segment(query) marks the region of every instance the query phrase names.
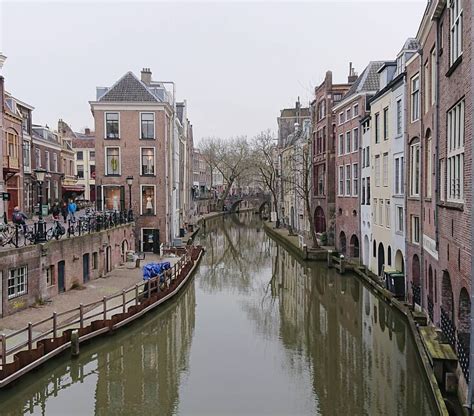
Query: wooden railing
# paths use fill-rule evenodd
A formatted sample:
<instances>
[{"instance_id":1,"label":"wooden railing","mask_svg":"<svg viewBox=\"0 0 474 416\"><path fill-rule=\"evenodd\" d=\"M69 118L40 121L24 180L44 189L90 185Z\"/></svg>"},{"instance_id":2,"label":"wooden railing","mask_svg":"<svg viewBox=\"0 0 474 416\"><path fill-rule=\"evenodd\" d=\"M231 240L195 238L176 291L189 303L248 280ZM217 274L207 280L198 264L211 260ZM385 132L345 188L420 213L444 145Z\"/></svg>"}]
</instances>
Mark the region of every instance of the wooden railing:
<instances>
[{"instance_id":1,"label":"wooden railing","mask_svg":"<svg viewBox=\"0 0 474 416\"><path fill-rule=\"evenodd\" d=\"M60 313L53 312L51 316L34 323L30 323L26 326L9 334L0 334L0 381L11 373L11 371L5 371L10 364L14 362L16 354L25 351L32 351L39 346L38 342L44 340L56 340L63 336L66 330L83 329L94 321L101 320L106 321L111 320L112 316L118 314L125 314L130 306L140 306L144 300L150 299L152 295L161 294L166 296L158 300L165 300L174 293L167 293L176 290L171 286L178 278L182 280L188 276L180 276L184 268L188 269L201 253L201 248L190 247L170 269L156 277L123 290L119 293L109 296L105 296L100 300L86 304L81 304L77 307ZM133 315L116 323L117 328L132 320ZM91 333L83 338L88 339L96 334ZM35 335L35 330L40 328L39 333Z\"/></svg>"}]
</instances>

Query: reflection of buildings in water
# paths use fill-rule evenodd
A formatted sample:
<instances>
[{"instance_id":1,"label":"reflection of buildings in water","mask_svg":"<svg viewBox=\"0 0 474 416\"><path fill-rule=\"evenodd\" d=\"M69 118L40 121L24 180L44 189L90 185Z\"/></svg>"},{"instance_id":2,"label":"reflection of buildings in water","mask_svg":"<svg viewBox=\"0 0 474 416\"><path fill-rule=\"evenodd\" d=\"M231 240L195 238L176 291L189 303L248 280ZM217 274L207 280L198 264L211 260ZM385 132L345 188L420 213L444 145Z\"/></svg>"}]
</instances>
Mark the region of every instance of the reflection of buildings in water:
<instances>
[{"instance_id":1,"label":"reflection of buildings in water","mask_svg":"<svg viewBox=\"0 0 474 416\"><path fill-rule=\"evenodd\" d=\"M195 286L191 284L181 298L156 320L153 325L145 325L138 335L126 339L127 344L123 344L116 348L98 355L98 366L99 370L96 391L96 415L132 413L137 414L151 413L156 414L172 414L177 406L180 378L188 366L190 348L195 322Z\"/></svg>"}]
</instances>

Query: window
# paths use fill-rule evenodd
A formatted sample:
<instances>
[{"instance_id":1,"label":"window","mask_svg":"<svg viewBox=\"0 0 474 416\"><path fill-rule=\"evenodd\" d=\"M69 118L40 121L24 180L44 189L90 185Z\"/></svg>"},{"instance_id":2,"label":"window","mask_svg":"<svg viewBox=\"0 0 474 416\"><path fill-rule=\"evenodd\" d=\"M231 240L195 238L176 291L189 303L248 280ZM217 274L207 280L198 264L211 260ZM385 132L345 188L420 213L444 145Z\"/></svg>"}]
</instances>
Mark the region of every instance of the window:
<instances>
[{"instance_id":1,"label":"window","mask_svg":"<svg viewBox=\"0 0 474 416\"><path fill-rule=\"evenodd\" d=\"M380 199L379 202L379 211L378 215L379 221L379 225L383 226L384 221L383 220L383 211L384 203L383 199Z\"/></svg>"},{"instance_id":2,"label":"window","mask_svg":"<svg viewBox=\"0 0 474 416\"><path fill-rule=\"evenodd\" d=\"M346 165L346 187L345 194L346 196L350 196L351 194L351 165Z\"/></svg>"},{"instance_id":3,"label":"window","mask_svg":"<svg viewBox=\"0 0 474 416\"><path fill-rule=\"evenodd\" d=\"M375 171L375 185L376 187L380 186L380 155L376 155L375 158L375 167L374 165Z\"/></svg>"},{"instance_id":4,"label":"window","mask_svg":"<svg viewBox=\"0 0 474 416\"><path fill-rule=\"evenodd\" d=\"M390 211L390 200L386 200L385 203L385 223L387 228L390 228L391 224Z\"/></svg>"},{"instance_id":5,"label":"window","mask_svg":"<svg viewBox=\"0 0 474 416\"><path fill-rule=\"evenodd\" d=\"M104 210L108 210L119 211L123 210L125 207L125 194L123 186L103 186Z\"/></svg>"},{"instance_id":6,"label":"window","mask_svg":"<svg viewBox=\"0 0 474 416\"><path fill-rule=\"evenodd\" d=\"M106 147L106 158L105 175L120 175L120 147Z\"/></svg>"},{"instance_id":7,"label":"window","mask_svg":"<svg viewBox=\"0 0 474 416\"><path fill-rule=\"evenodd\" d=\"M318 105L318 121L322 119L326 116L326 102L324 99L320 101Z\"/></svg>"},{"instance_id":8,"label":"window","mask_svg":"<svg viewBox=\"0 0 474 416\"><path fill-rule=\"evenodd\" d=\"M28 271L27 266L23 266L18 268L9 270L8 281L8 299L10 299L26 294L27 292Z\"/></svg>"},{"instance_id":9,"label":"window","mask_svg":"<svg viewBox=\"0 0 474 416\"><path fill-rule=\"evenodd\" d=\"M154 175L155 173L155 149L153 148L141 148L141 175Z\"/></svg>"},{"instance_id":10,"label":"window","mask_svg":"<svg viewBox=\"0 0 474 416\"><path fill-rule=\"evenodd\" d=\"M440 200L443 201L445 200L445 163L444 159L443 159L439 161L440 171Z\"/></svg>"},{"instance_id":11,"label":"window","mask_svg":"<svg viewBox=\"0 0 474 416\"><path fill-rule=\"evenodd\" d=\"M361 189L361 205L365 205L366 193L366 182L365 178L362 178Z\"/></svg>"},{"instance_id":12,"label":"window","mask_svg":"<svg viewBox=\"0 0 474 416\"><path fill-rule=\"evenodd\" d=\"M389 120L388 119L389 110L387 106L383 111L383 124L384 122L383 129L383 136L384 140L387 140L388 138Z\"/></svg>"},{"instance_id":13,"label":"window","mask_svg":"<svg viewBox=\"0 0 474 416\"><path fill-rule=\"evenodd\" d=\"M344 194L344 166L339 166L339 196L343 196Z\"/></svg>"},{"instance_id":14,"label":"window","mask_svg":"<svg viewBox=\"0 0 474 416\"><path fill-rule=\"evenodd\" d=\"M377 214L377 200L378 199L374 198L373 207L373 222L374 224L378 224L377 219L378 221Z\"/></svg>"},{"instance_id":15,"label":"window","mask_svg":"<svg viewBox=\"0 0 474 416\"><path fill-rule=\"evenodd\" d=\"M366 156L365 158L366 162L366 166L369 167L370 167L370 146L367 146L366 149Z\"/></svg>"},{"instance_id":16,"label":"window","mask_svg":"<svg viewBox=\"0 0 474 416\"><path fill-rule=\"evenodd\" d=\"M76 166L77 170L77 176L79 179L83 179L84 177L84 165L79 165L79 164Z\"/></svg>"},{"instance_id":17,"label":"window","mask_svg":"<svg viewBox=\"0 0 474 416\"><path fill-rule=\"evenodd\" d=\"M411 219L411 224L412 228L411 231L412 243L419 244L420 240L420 220L418 216L412 216Z\"/></svg>"},{"instance_id":18,"label":"window","mask_svg":"<svg viewBox=\"0 0 474 416\"><path fill-rule=\"evenodd\" d=\"M388 186L388 153L384 153L383 156L383 186Z\"/></svg>"},{"instance_id":19,"label":"window","mask_svg":"<svg viewBox=\"0 0 474 416\"><path fill-rule=\"evenodd\" d=\"M153 139L155 138L154 129L154 113L140 113L141 122L140 123L141 134L140 137L142 139Z\"/></svg>"},{"instance_id":20,"label":"window","mask_svg":"<svg viewBox=\"0 0 474 416\"><path fill-rule=\"evenodd\" d=\"M345 135L341 134L339 136L339 155L343 155L344 153L344 136Z\"/></svg>"},{"instance_id":21,"label":"window","mask_svg":"<svg viewBox=\"0 0 474 416\"><path fill-rule=\"evenodd\" d=\"M57 181L54 181L53 184L54 197L55 201L59 200L59 185Z\"/></svg>"},{"instance_id":22,"label":"window","mask_svg":"<svg viewBox=\"0 0 474 416\"><path fill-rule=\"evenodd\" d=\"M353 116L355 117L359 115L359 104L355 104L353 108Z\"/></svg>"},{"instance_id":23,"label":"window","mask_svg":"<svg viewBox=\"0 0 474 416\"><path fill-rule=\"evenodd\" d=\"M359 129L357 128L356 127L353 131L353 152L354 152L358 151L359 147Z\"/></svg>"},{"instance_id":24,"label":"window","mask_svg":"<svg viewBox=\"0 0 474 416\"><path fill-rule=\"evenodd\" d=\"M316 176L317 180L316 193L318 195L324 195L325 193L325 166L326 165L322 164L316 166Z\"/></svg>"},{"instance_id":25,"label":"window","mask_svg":"<svg viewBox=\"0 0 474 416\"><path fill-rule=\"evenodd\" d=\"M416 142L410 146L410 196L419 196L420 192L420 143Z\"/></svg>"},{"instance_id":26,"label":"window","mask_svg":"<svg viewBox=\"0 0 474 416\"><path fill-rule=\"evenodd\" d=\"M431 58L431 104L434 105L436 100L436 83L437 85L436 76L436 64L437 66L436 57L436 48L434 48L431 52L430 56Z\"/></svg>"},{"instance_id":27,"label":"window","mask_svg":"<svg viewBox=\"0 0 474 416\"><path fill-rule=\"evenodd\" d=\"M120 137L119 134L120 131L119 126L119 113L107 113L106 111L105 116L105 127L106 125L105 138L108 139L117 139Z\"/></svg>"},{"instance_id":28,"label":"window","mask_svg":"<svg viewBox=\"0 0 474 416\"><path fill-rule=\"evenodd\" d=\"M91 161L95 161L95 151L90 151L89 154L89 160Z\"/></svg>"},{"instance_id":29,"label":"window","mask_svg":"<svg viewBox=\"0 0 474 416\"><path fill-rule=\"evenodd\" d=\"M346 120L350 120L351 118L351 108L348 108L346 111Z\"/></svg>"},{"instance_id":30,"label":"window","mask_svg":"<svg viewBox=\"0 0 474 416\"><path fill-rule=\"evenodd\" d=\"M59 171L58 168L58 155L57 153L53 153L53 168L54 172L58 172Z\"/></svg>"},{"instance_id":31,"label":"window","mask_svg":"<svg viewBox=\"0 0 474 416\"><path fill-rule=\"evenodd\" d=\"M424 71L423 75L424 79L424 89L423 93L424 105L424 111L425 113L429 111L430 103L430 78L429 65L429 61L427 60L424 66Z\"/></svg>"},{"instance_id":32,"label":"window","mask_svg":"<svg viewBox=\"0 0 474 416\"><path fill-rule=\"evenodd\" d=\"M93 270L97 270L98 268L98 252L93 252L92 257L92 268Z\"/></svg>"},{"instance_id":33,"label":"window","mask_svg":"<svg viewBox=\"0 0 474 416\"><path fill-rule=\"evenodd\" d=\"M398 100L397 101L397 135L401 135L402 133L402 100L400 99Z\"/></svg>"},{"instance_id":34,"label":"window","mask_svg":"<svg viewBox=\"0 0 474 416\"><path fill-rule=\"evenodd\" d=\"M379 143L380 138L379 137L379 132L380 134L379 127L380 122L379 120L380 116L379 113L376 113L375 116L375 143Z\"/></svg>"},{"instance_id":35,"label":"window","mask_svg":"<svg viewBox=\"0 0 474 416\"><path fill-rule=\"evenodd\" d=\"M454 106L448 113L447 152L447 200L458 202L463 202L464 170L464 100Z\"/></svg>"},{"instance_id":36,"label":"window","mask_svg":"<svg viewBox=\"0 0 474 416\"><path fill-rule=\"evenodd\" d=\"M83 160L83 151L78 151L77 154L77 160L79 161Z\"/></svg>"},{"instance_id":37,"label":"window","mask_svg":"<svg viewBox=\"0 0 474 416\"><path fill-rule=\"evenodd\" d=\"M450 63L453 64L461 55L463 51L463 11L461 5L461 0L450 0L449 6L450 12Z\"/></svg>"},{"instance_id":38,"label":"window","mask_svg":"<svg viewBox=\"0 0 474 416\"><path fill-rule=\"evenodd\" d=\"M370 177L367 177L367 198L366 196L367 205L370 205L370 199L371 195L370 188Z\"/></svg>"},{"instance_id":39,"label":"window","mask_svg":"<svg viewBox=\"0 0 474 416\"><path fill-rule=\"evenodd\" d=\"M426 189L425 188L426 193L425 197L427 198L431 198L432 196L432 141L431 137L428 137L426 143L425 166L425 178L424 178Z\"/></svg>"},{"instance_id":40,"label":"window","mask_svg":"<svg viewBox=\"0 0 474 416\"><path fill-rule=\"evenodd\" d=\"M54 265L52 265L46 268L46 282L48 287L54 285L55 281L54 280Z\"/></svg>"},{"instance_id":41,"label":"window","mask_svg":"<svg viewBox=\"0 0 474 416\"><path fill-rule=\"evenodd\" d=\"M28 171L30 170L30 146L29 142L24 141L23 144L23 162L25 170Z\"/></svg>"},{"instance_id":42,"label":"window","mask_svg":"<svg viewBox=\"0 0 474 416\"><path fill-rule=\"evenodd\" d=\"M395 158L395 194L398 195L402 195L404 192L404 174L403 157L399 157Z\"/></svg>"},{"instance_id":43,"label":"window","mask_svg":"<svg viewBox=\"0 0 474 416\"><path fill-rule=\"evenodd\" d=\"M155 186L151 185L141 185L141 215L155 215L155 206L156 202L155 195Z\"/></svg>"},{"instance_id":44,"label":"window","mask_svg":"<svg viewBox=\"0 0 474 416\"><path fill-rule=\"evenodd\" d=\"M344 114L342 111L339 115L339 124L343 124L344 122Z\"/></svg>"},{"instance_id":45,"label":"window","mask_svg":"<svg viewBox=\"0 0 474 416\"><path fill-rule=\"evenodd\" d=\"M45 151L45 168L49 173L50 169L50 155L49 151Z\"/></svg>"},{"instance_id":46,"label":"window","mask_svg":"<svg viewBox=\"0 0 474 416\"><path fill-rule=\"evenodd\" d=\"M420 88L419 81L419 75L415 75L411 80L411 121L413 122L418 120L420 115L420 97L419 86Z\"/></svg>"},{"instance_id":47,"label":"window","mask_svg":"<svg viewBox=\"0 0 474 416\"><path fill-rule=\"evenodd\" d=\"M403 208L402 206L398 206L396 207L397 217L397 223L396 228L397 226L397 232L402 233L403 233L404 229L404 215Z\"/></svg>"},{"instance_id":48,"label":"window","mask_svg":"<svg viewBox=\"0 0 474 416\"><path fill-rule=\"evenodd\" d=\"M90 174L90 178L95 179L96 166L95 165L91 165L89 166Z\"/></svg>"},{"instance_id":49,"label":"window","mask_svg":"<svg viewBox=\"0 0 474 416\"><path fill-rule=\"evenodd\" d=\"M351 132L349 131L347 132L346 133L346 153L350 153L351 151Z\"/></svg>"},{"instance_id":50,"label":"window","mask_svg":"<svg viewBox=\"0 0 474 416\"><path fill-rule=\"evenodd\" d=\"M355 163L351 166L353 166L353 196L357 196L358 194L358 163Z\"/></svg>"}]
</instances>

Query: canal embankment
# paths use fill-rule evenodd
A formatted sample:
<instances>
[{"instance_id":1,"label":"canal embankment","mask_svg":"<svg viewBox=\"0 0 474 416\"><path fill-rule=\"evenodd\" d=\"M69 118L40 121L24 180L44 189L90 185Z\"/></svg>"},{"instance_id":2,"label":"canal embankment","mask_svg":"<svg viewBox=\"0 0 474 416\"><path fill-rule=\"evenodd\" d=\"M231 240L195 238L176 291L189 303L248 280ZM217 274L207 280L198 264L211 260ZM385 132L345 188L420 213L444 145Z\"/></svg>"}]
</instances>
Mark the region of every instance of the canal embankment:
<instances>
[{"instance_id":1,"label":"canal embankment","mask_svg":"<svg viewBox=\"0 0 474 416\"><path fill-rule=\"evenodd\" d=\"M439 415L447 416L449 414L445 402L445 398L442 393L433 369L430 353L427 347L428 343L422 339L422 335L420 332L420 325L414 315L410 305L395 298L391 292L383 287L376 276L355 264L348 262L343 269L352 272L375 294L400 314L402 315L407 324L414 342L418 356L423 369L423 373L432 395ZM311 260L326 261L334 267L339 268L338 258L328 259L332 251L330 248L321 248L317 256L309 257L307 248L301 246L298 236L290 235L287 229L283 228L275 228L273 223L265 221L264 228L268 235L290 252L305 261ZM436 342L433 339L428 342Z\"/></svg>"}]
</instances>

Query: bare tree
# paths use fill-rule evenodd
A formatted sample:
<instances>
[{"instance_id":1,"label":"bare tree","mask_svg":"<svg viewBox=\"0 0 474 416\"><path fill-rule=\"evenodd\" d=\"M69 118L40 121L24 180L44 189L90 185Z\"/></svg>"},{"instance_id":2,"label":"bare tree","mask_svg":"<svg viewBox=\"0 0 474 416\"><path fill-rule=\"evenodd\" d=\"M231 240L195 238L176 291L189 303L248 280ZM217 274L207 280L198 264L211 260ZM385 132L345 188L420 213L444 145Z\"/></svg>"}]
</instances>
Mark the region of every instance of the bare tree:
<instances>
[{"instance_id":1,"label":"bare tree","mask_svg":"<svg viewBox=\"0 0 474 416\"><path fill-rule=\"evenodd\" d=\"M315 227L314 219L311 213L311 198L313 189L312 170L312 162L308 132L305 128L303 131L300 130L294 133L294 137L292 145L282 150L282 169L283 183L285 187L295 193L297 198L300 198L303 202L306 215L308 219L313 248L319 248Z\"/></svg>"},{"instance_id":2,"label":"bare tree","mask_svg":"<svg viewBox=\"0 0 474 416\"><path fill-rule=\"evenodd\" d=\"M276 137L268 130L266 130L257 135L253 140L252 145L252 164L258 176L258 181L260 182L264 189L268 189L271 192L273 201L273 209L276 213L276 223L279 224L278 195L278 170L277 166L278 149L276 145Z\"/></svg>"},{"instance_id":3,"label":"bare tree","mask_svg":"<svg viewBox=\"0 0 474 416\"><path fill-rule=\"evenodd\" d=\"M206 163L209 169L210 179L210 186L212 189L213 183L213 172L217 165L217 149L219 145L220 139L215 137L208 137L202 139L199 145L199 149L202 157Z\"/></svg>"}]
</instances>

